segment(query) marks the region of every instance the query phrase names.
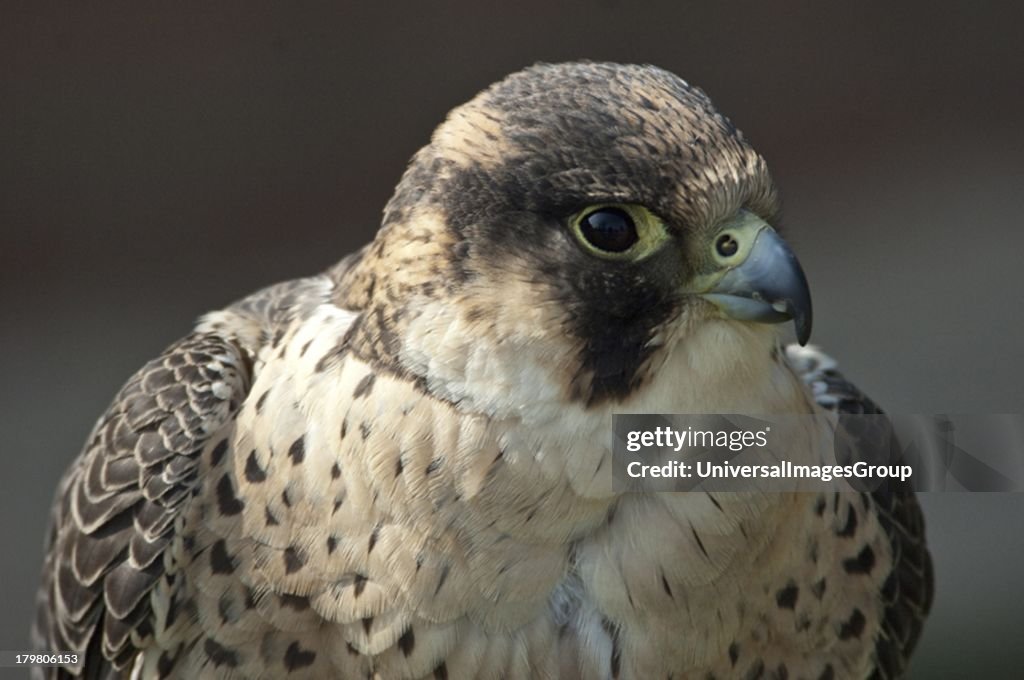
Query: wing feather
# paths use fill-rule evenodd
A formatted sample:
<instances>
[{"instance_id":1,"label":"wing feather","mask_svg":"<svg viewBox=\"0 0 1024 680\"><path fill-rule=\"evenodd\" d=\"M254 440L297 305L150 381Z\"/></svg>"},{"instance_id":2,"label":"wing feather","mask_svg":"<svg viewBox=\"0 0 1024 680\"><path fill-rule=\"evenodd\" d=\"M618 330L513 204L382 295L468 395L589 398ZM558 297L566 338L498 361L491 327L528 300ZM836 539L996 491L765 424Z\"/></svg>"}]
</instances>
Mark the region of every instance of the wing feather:
<instances>
[{"instance_id":1,"label":"wing feather","mask_svg":"<svg viewBox=\"0 0 1024 680\"><path fill-rule=\"evenodd\" d=\"M49 677L111 677L128 665L137 651L135 645L152 631L149 593L164 571L163 553L172 540L175 521L197 484L197 457L211 436L226 425L244 399L251 380L251 360L235 340L220 332L197 332L179 341L141 369L124 386L97 425L84 451L60 483L52 517L53 529L48 540L33 639L39 649L79 652L80 664L61 669L38 669Z\"/></svg>"},{"instance_id":2,"label":"wing feather","mask_svg":"<svg viewBox=\"0 0 1024 680\"><path fill-rule=\"evenodd\" d=\"M933 599L934 578L931 558L926 546L923 515L913 490L909 484L897 480L869 494L881 525L888 535L893 556L893 567L883 586L881 596L885 605L884 618L874 651L875 669L871 680L883 680L902 677L906 672L910 656L919 638ZM883 414L882 410L837 370L836 362L816 348L791 345L786 349L787 359L811 389L819 405L840 414ZM877 432L857 432L862 437L881 437L890 434Z\"/></svg>"},{"instance_id":3,"label":"wing feather","mask_svg":"<svg viewBox=\"0 0 1024 680\"><path fill-rule=\"evenodd\" d=\"M263 342L323 301L333 291L333 279L355 260L351 257L326 275L284 282L258 291L224 310L206 315L192 334L175 343L130 378L95 427L83 451L64 475L55 494L32 635L33 644L38 650L78 652L80 663L62 668L34 668L37 678L120 678L157 625L156 616L173 619L178 602L155 602L148 596L161 578L172 588L176 577L166 572L166 551L172 544L177 521L201 482L197 458L215 435L229 423L247 397Z\"/></svg>"}]
</instances>

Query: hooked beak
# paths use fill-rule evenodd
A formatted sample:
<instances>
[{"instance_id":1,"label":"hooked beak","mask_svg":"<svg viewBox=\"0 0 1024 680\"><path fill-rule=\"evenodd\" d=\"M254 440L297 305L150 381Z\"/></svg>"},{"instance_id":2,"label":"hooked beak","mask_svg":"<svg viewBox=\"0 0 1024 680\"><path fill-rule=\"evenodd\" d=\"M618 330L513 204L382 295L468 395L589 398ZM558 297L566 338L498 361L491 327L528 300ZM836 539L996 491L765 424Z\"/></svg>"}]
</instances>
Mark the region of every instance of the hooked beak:
<instances>
[{"instance_id":1,"label":"hooked beak","mask_svg":"<svg viewBox=\"0 0 1024 680\"><path fill-rule=\"evenodd\" d=\"M737 217L725 225L716 235L712 244L713 256L719 267L711 277L702 277L708 285L700 295L720 309L725 315L733 319L766 323L793 321L798 342L804 346L810 338L812 326L812 306L810 292L805 275L795 255L785 242L767 223L748 211L741 211Z\"/></svg>"}]
</instances>

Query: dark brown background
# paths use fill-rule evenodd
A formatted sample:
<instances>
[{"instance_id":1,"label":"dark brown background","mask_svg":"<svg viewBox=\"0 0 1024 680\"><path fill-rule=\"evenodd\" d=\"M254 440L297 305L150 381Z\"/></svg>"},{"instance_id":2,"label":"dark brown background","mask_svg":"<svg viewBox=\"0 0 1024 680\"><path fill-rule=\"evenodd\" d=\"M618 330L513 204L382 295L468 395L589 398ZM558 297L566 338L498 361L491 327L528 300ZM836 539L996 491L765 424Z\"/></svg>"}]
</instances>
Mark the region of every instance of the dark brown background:
<instances>
[{"instance_id":1,"label":"dark brown background","mask_svg":"<svg viewBox=\"0 0 1024 680\"><path fill-rule=\"evenodd\" d=\"M407 160L449 108L504 74L539 60L589 58L653 62L704 87L767 157L784 192L786 227L811 279L816 302L816 341L840 357L847 372L889 410L907 412L1024 412L1021 303L1023 186L1024 14L1018 3L886 2L628 2L499 3L286 3L8 2L0 6L0 383L1 649L24 648L50 493L55 481L120 383L144 361L187 330L194 317L270 282L317 271L372 236L382 207ZM945 495L924 498L938 570L938 598L917 659L915 678L1014 677L1021 661L1024 496Z\"/></svg>"}]
</instances>

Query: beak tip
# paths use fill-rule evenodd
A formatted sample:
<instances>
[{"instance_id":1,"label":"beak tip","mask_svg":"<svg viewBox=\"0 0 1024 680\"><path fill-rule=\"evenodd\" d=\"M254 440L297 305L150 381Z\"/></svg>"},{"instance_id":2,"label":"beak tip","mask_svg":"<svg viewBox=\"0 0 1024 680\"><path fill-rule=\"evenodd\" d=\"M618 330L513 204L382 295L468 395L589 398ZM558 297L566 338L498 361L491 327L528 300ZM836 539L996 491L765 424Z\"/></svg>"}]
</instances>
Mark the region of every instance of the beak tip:
<instances>
[{"instance_id":1,"label":"beak tip","mask_svg":"<svg viewBox=\"0 0 1024 680\"><path fill-rule=\"evenodd\" d=\"M803 315L794 316L794 326L798 343L802 346L806 346L810 338L812 330L812 319L810 313Z\"/></svg>"}]
</instances>

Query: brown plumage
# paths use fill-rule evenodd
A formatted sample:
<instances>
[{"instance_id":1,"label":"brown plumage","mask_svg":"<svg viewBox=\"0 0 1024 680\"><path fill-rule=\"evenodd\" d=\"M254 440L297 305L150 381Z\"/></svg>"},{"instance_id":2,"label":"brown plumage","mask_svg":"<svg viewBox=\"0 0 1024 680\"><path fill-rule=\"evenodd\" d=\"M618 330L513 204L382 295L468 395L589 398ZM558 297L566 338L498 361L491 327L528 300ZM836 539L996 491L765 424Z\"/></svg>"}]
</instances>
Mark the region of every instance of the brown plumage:
<instances>
[{"instance_id":1,"label":"brown plumage","mask_svg":"<svg viewBox=\"0 0 1024 680\"><path fill-rule=\"evenodd\" d=\"M138 677L527 678L890 678L902 675L930 602L931 574L919 508L909 490L882 494L615 494L611 488L607 429L613 412L817 413L877 409L813 349L780 351L773 322L793 318L801 338L810 332L810 301L800 267L771 227L777 200L765 163L703 93L663 70L645 66L580 63L537 66L508 77L453 112L411 163L388 205L376 240L322 275L277 285L202 318L194 331L140 370L121 391L58 488L34 628L37 648L79 652L81 663L47 673L52 677ZM770 247L776 272L746 268L749 252Z\"/></svg>"}]
</instances>

